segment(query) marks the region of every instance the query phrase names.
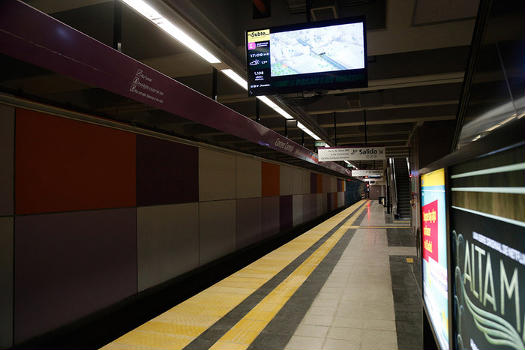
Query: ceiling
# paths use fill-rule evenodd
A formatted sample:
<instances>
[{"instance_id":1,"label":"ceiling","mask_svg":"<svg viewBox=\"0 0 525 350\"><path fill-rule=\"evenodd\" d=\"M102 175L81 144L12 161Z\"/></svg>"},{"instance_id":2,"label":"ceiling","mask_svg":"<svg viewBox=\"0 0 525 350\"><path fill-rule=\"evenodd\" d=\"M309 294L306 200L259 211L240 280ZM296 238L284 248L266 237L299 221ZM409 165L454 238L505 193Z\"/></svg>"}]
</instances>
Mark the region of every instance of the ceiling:
<instances>
[{"instance_id":1,"label":"ceiling","mask_svg":"<svg viewBox=\"0 0 525 350\"><path fill-rule=\"evenodd\" d=\"M314 132L333 145L354 145L385 146L388 157L407 157L409 138L416 128L424 123L452 123L455 119L479 1L442 1L438 10L434 1L426 0L395 1L391 0L311 0L312 18L321 19L362 15L367 15L367 32L369 83L367 88L289 94L277 96L277 101ZM46 102L104 116L187 138L290 163L306 166L304 162L224 133L48 71L1 55L2 64L12 67L0 80L0 89ZM220 0L151 0L165 11L164 15L178 21L199 41L239 74L244 76L244 33L245 29L306 22L306 0L272 0L270 18L252 19L252 1ZM121 36L122 52L208 96L212 94L212 66L197 56L122 3ZM108 45L113 46L115 5L113 0L25 0L32 6ZM247 92L219 72L217 85L218 101L243 115L255 119L256 109L255 98L247 96ZM261 124L285 136L285 119L262 103L260 109ZM300 145L303 141L303 132L295 127L288 127L287 136ZM354 163L361 169L381 168L384 164L363 161ZM304 134L304 146L314 150L313 139Z\"/></svg>"}]
</instances>

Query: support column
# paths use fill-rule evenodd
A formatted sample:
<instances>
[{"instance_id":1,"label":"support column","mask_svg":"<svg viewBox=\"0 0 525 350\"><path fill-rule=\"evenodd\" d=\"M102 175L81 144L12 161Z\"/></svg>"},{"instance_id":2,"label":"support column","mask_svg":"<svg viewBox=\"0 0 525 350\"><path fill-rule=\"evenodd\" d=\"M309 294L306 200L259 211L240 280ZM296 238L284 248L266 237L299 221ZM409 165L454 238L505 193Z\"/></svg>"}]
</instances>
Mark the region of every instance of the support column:
<instances>
[{"instance_id":1,"label":"support column","mask_svg":"<svg viewBox=\"0 0 525 350\"><path fill-rule=\"evenodd\" d=\"M211 98L215 101L217 101L217 70L216 68L212 68L212 91Z\"/></svg>"},{"instance_id":2,"label":"support column","mask_svg":"<svg viewBox=\"0 0 525 350\"><path fill-rule=\"evenodd\" d=\"M113 48L122 53L122 5L120 0L114 0L113 26Z\"/></svg>"}]
</instances>

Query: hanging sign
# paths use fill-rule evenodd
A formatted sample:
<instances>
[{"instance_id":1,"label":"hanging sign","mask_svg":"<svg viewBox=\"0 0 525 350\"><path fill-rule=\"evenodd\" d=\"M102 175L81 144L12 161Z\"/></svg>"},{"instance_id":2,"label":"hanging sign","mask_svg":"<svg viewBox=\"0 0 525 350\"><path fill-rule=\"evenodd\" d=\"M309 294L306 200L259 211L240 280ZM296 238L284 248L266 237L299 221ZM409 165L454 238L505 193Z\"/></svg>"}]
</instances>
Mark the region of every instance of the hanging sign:
<instances>
[{"instance_id":1,"label":"hanging sign","mask_svg":"<svg viewBox=\"0 0 525 350\"><path fill-rule=\"evenodd\" d=\"M383 174L383 170L352 170L352 175L353 177L372 176L382 176Z\"/></svg>"},{"instance_id":2,"label":"hanging sign","mask_svg":"<svg viewBox=\"0 0 525 350\"><path fill-rule=\"evenodd\" d=\"M382 160L386 159L385 152L385 147L354 147L350 148L340 147L332 147L330 148L326 147L324 148L319 148L318 151L319 161L333 161L356 160Z\"/></svg>"},{"instance_id":3,"label":"hanging sign","mask_svg":"<svg viewBox=\"0 0 525 350\"><path fill-rule=\"evenodd\" d=\"M362 179L362 181L373 183L383 181L383 178L365 178L367 179Z\"/></svg>"}]
</instances>

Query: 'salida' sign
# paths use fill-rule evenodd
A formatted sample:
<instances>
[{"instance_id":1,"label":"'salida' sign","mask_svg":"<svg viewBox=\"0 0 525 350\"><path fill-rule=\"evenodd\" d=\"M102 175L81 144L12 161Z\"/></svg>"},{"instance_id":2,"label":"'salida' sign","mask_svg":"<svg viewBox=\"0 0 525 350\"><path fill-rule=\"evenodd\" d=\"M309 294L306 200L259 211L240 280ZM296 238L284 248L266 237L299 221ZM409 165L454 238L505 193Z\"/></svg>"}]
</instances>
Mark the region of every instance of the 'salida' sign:
<instances>
[{"instance_id":1,"label":"'salida' sign","mask_svg":"<svg viewBox=\"0 0 525 350\"><path fill-rule=\"evenodd\" d=\"M318 148L319 161L333 161L356 160L382 160L386 159L385 152L385 147L352 147L348 148L344 147L327 147L323 148Z\"/></svg>"}]
</instances>

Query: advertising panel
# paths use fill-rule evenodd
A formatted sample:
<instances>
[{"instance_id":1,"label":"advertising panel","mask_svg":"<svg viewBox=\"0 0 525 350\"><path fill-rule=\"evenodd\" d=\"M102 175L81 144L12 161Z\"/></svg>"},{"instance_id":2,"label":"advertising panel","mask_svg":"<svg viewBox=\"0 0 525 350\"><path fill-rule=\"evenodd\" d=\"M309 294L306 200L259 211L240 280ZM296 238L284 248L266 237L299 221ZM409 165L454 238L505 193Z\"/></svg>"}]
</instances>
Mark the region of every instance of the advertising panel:
<instances>
[{"instance_id":1,"label":"advertising panel","mask_svg":"<svg viewBox=\"0 0 525 350\"><path fill-rule=\"evenodd\" d=\"M458 349L525 349L525 225L518 225L482 215L477 214L462 208L452 207L450 214L451 220L454 276L455 342Z\"/></svg>"},{"instance_id":2,"label":"advertising panel","mask_svg":"<svg viewBox=\"0 0 525 350\"><path fill-rule=\"evenodd\" d=\"M445 178L445 169L440 169L421 176L422 226L422 249L423 299L438 342L441 349L449 349L449 340L448 287L447 258L447 228Z\"/></svg>"}]
</instances>

